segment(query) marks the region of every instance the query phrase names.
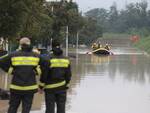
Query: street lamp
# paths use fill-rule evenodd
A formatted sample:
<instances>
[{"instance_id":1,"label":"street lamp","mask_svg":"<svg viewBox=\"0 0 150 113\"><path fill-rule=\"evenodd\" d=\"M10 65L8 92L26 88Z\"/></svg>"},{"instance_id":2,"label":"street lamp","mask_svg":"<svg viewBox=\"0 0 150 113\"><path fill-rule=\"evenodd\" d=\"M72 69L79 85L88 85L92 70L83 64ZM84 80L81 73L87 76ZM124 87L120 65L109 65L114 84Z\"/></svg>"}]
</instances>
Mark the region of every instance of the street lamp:
<instances>
[{"instance_id":1,"label":"street lamp","mask_svg":"<svg viewBox=\"0 0 150 113\"><path fill-rule=\"evenodd\" d=\"M66 27L66 56L68 56L68 33L69 35L68 28L68 24Z\"/></svg>"},{"instance_id":2,"label":"street lamp","mask_svg":"<svg viewBox=\"0 0 150 113\"><path fill-rule=\"evenodd\" d=\"M76 42L76 54L78 54L78 50L79 40L79 32L77 32L77 34L76 39L77 37Z\"/></svg>"}]
</instances>

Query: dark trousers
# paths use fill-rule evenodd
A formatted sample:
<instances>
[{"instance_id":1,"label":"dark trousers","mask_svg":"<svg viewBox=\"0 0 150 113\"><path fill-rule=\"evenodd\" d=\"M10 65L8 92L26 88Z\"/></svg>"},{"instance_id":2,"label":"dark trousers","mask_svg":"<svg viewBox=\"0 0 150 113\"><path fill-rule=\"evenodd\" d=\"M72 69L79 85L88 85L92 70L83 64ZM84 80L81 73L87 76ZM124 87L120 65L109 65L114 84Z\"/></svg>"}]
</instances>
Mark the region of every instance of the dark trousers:
<instances>
[{"instance_id":1,"label":"dark trousers","mask_svg":"<svg viewBox=\"0 0 150 113\"><path fill-rule=\"evenodd\" d=\"M22 102L22 113L29 113L31 108L34 94L23 94L11 93L10 96L9 106L8 113L17 113L17 110L21 102Z\"/></svg>"},{"instance_id":2,"label":"dark trousers","mask_svg":"<svg viewBox=\"0 0 150 113\"><path fill-rule=\"evenodd\" d=\"M57 113L65 113L65 109L66 99L66 92L56 93L51 93L45 92L45 96L46 108L46 112L44 113L55 113L55 104L57 107Z\"/></svg>"}]
</instances>

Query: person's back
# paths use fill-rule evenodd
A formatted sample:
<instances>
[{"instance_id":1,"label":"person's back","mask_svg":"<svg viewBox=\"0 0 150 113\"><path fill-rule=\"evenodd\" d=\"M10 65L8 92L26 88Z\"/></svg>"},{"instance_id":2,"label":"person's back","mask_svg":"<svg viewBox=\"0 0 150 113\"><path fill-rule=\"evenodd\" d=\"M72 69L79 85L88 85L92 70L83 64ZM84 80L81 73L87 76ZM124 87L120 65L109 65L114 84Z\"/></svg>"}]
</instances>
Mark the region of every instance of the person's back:
<instances>
[{"instance_id":1,"label":"person's back","mask_svg":"<svg viewBox=\"0 0 150 113\"><path fill-rule=\"evenodd\" d=\"M7 72L10 68L11 66L11 72L8 73L11 73L13 75L12 80L10 86L10 100L9 104L10 104L8 111L8 113L16 113L19 105L21 101L23 104L23 106L22 113L29 113L32 103L34 93L37 92L38 88L38 86L36 82L36 72L40 72L37 70L39 70L38 65L40 64L41 60L38 54L34 54L36 53L32 52L32 48L30 44L30 40L26 37L20 40L21 50L14 52L5 56L0 59L0 67Z\"/></svg>"},{"instance_id":2,"label":"person's back","mask_svg":"<svg viewBox=\"0 0 150 113\"><path fill-rule=\"evenodd\" d=\"M11 62L12 60L11 64L13 68L13 70L12 74L14 75L12 79L12 84L10 86L10 90L13 91L17 92L21 90L21 92L26 92L29 90L23 90L22 88L25 86L27 86L28 88L26 89L31 89L30 92L31 92L32 89L32 93L37 91L37 87L38 87L36 83L36 74L33 70L35 70L39 63L40 59L39 60L39 55L34 53L31 48L29 48L24 45L22 48L22 50L17 51L11 54L10 53ZM30 88L29 87L29 86L32 87ZM20 87L17 87L18 86Z\"/></svg>"},{"instance_id":3,"label":"person's back","mask_svg":"<svg viewBox=\"0 0 150 113\"><path fill-rule=\"evenodd\" d=\"M69 84L71 77L71 70L70 63L69 59L63 56L63 52L59 45L53 48L53 55L52 53L51 57L48 62L49 62L47 68L48 66L48 73L45 78L43 74L41 80L42 84L41 87L44 87L45 93L46 109L46 113L54 113L55 109L55 102L57 105L57 113L65 113L66 94L66 92L68 83Z\"/></svg>"},{"instance_id":4,"label":"person's back","mask_svg":"<svg viewBox=\"0 0 150 113\"><path fill-rule=\"evenodd\" d=\"M52 90L56 92L58 91L58 92L62 90L65 90L66 88L66 84L68 84L70 80L71 74L70 66L70 62L68 58L63 56L62 54L62 50L59 48L55 48L53 51L53 53L50 59L49 66L50 66L49 71L49 75L51 76L47 76L47 80L45 85L47 84L60 83L64 84L61 87L57 88L58 87L50 89L52 92ZM50 90L49 89L48 87L50 86L46 85L48 86L45 86L45 90L48 90L46 89Z\"/></svg>"}]
</instances>

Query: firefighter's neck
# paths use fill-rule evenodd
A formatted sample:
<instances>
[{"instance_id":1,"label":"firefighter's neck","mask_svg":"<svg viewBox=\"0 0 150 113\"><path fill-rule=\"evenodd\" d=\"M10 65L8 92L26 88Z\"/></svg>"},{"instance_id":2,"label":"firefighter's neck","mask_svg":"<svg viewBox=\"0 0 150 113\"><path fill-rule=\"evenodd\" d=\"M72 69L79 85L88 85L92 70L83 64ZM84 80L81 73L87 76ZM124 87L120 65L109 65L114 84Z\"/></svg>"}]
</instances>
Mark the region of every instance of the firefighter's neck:
<instances>
[{"instance_id":1,"label":"firefighter's neck","mask_svg":"<svg viewBox=\"0 0 150 113\"><path fill-rule=\"evenodd\" d=\"M31 45L27 45L23 44L25 45L21 45L21 50L23 51L27 51L28 52L32 51L32 49Z\"/></svg>"}]
</instances>

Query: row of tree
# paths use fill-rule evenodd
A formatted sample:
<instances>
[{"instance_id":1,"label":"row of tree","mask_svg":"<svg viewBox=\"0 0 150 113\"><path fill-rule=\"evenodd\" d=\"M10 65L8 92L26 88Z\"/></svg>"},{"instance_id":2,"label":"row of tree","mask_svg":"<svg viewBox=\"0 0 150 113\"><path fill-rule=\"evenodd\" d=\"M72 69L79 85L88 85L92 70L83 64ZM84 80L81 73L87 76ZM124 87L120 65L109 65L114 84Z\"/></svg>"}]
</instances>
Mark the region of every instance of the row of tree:
<instances>
[{"instance_id":1,"label":"row of tree","mask_svg":"<svg viewBox=\"0 0 150 113\"><path fill-rule=\"evenodd\" d=\"M121 33L138 34L144 36L146 36L150 34L149 29L150 31L150 10L148 10L148 3L144 0L141 2L137 3L133 3L127 4L125 9L119 10L118 11L117 6L115 2L113 4L110 8L109 10L102 8L96 8L89 11L85 13L86 17L90 17L96 20L98 25L100 25L102 28L103 32L110 32Z\"/></svg>"},{"instance_id":2,"label":"row of tree","mask_svg":"<svg viewBox=\"0 0 150 113\"><path fill-rule=\"evenodd\" d=\"M109 10L103 8L99 8L93 9L87 12L83 15L79 12L77 4L71 0L64 0L52 2L48 2L45 0L0 0L0 36L9 41L15 41L17 37L27 36L31 38L35 44L41 43L45 46L49 45L51 38L55 39L60 40L64 42L66 34L66 25L69 29L69 43L76 44L76 38L79 33L79 44L89 44L98 38L102 37L103 33L107 32L122 33L128 33L133 34L148 35L150 34L149 29L150 31L150 10L148 10L148 2L144 1L136 3L127 4L125 9L119 10L118 11L116 3L111 6Z\"/></svg>"},{"instance_id":3,"label":"row of tree","mask_svg":"<svg viewBox=\"0 0 150 113\"><path fill-rule=\"evenodd\" d=\"M2 37L9 40L9 42L12 41L16 41L16 39L25 36L31 37L31 38L35 44L41 42L39 43L43 43L43 45L47 45L50 43L50 39L52 38L54 39L63 40L65 36L66 31L65 29L67 25L69 28L69 33L72 35L76 34L78 30L82 28L84 22L82 17L78 10L78 5L74 2L70 1L62 0L58 2L48 2L45 0L0 0L0 37Z\"/></svg>"}]
</instances>

